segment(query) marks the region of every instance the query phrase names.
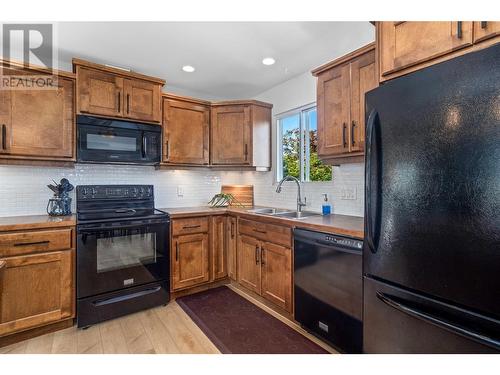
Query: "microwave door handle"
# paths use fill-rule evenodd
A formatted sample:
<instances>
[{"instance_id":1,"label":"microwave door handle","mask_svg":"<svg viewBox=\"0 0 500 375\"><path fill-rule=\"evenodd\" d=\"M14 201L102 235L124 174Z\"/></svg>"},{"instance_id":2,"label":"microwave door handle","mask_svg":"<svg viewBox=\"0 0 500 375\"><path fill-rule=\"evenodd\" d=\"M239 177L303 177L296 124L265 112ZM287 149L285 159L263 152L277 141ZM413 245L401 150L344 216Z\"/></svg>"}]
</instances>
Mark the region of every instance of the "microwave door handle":
<instances>
[{"instance_id":1,"label":"microwave door handle","mask_svg":"<svg viewBox=\"0 0 500 375\"><path fill-rule=\"evenodd\" d=\"M146 157L147 146L147 142L144 131L143 133L142 131L142 158L145 159Z\"/></svg>"}]
</instances>

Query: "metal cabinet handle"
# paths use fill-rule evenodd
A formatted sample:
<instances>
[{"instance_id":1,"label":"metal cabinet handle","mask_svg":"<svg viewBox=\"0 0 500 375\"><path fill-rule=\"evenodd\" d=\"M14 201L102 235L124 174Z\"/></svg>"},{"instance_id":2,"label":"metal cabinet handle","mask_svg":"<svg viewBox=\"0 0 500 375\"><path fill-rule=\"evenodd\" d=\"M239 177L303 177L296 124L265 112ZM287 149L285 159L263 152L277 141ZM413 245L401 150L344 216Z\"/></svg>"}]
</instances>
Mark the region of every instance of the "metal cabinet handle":
<instances>
[{"instance_id":1,"label":"metal cabinet handle","mask_svg":"<svg viewBox=\"0 0 500 375\"><path fill-rule=\"evenodd\" d=\"M231 237L233 240L234 236L234 222L231 222Z\"/></svg>"},{"instance_id":2,"label":"metal cabinet handle","mask_svg":"<svg viewBox=\"0 0 500 375\"><path fill-rule=\"evenodd\" d=\"M6 150L6 125L4 124L2 124L2 129L1 133L2 139L1 146L2 144L2 150Z\"/></svg>"},{"instance_id":3,"label":"metal cabinet handle","mask_svg":"<svg viewBox=\"0 0 500 375\"><path fill-rule=\"evenodd\" d=\"M265 234L267 233L267 231L259 230L254 228L253 231L258 233Z\"/></svg>"},{"instance_id":4,"label":"metal cabinet handle","mask_svg":"<svg viewBox=\"0 0 500 375\"><path fill-rule=\"evenodd\" d=\"M457 24L457 36L460 40L462 37L462 21L458 21Z\"/></svg>"},{"instance_id":5,"label":"metal cabinet handle","mask_svg":"<svg viewBox=\"0 0 500 375\"><path fill-rule=\"evenodd\" d=\"M246 162L248 158L248 144L245 144L244 149L244 158Z\"/></svg>"},{"instance_id":6,"label":"metal cabinet handle","mask_svg":"<svg viewBox=\"0 0 500 375\"><path fill-rule=\"evenodd\" d=\"M256 265L259 265L259 247L260 246L256 245L255 250L255 261Z\"/></svg>"},{"instance_id":7,"label":"metal cabinet handle","mask_svg":"<svg viewBox=\"0 0 500 375\"><path fill-rule=\"evenodd\" d=\"M118 107L117 112L121 112L121 92L118 92Z\"/></svg>"},{"instance_id":8,"label":"metal cabinet handle","mask_svg":"<svg viewBox=\"0 0 500 375\"><path fill-rule=\"evenodd\" d=\"M351 126L351 143L353 147L355 144L354 131L355 125L356 127L356 123L353 119Z\"/></svg>"},{"instance_id":9,"label":"metal cabinet handle","mask_svg":"<svg viewBox=\"0 0 500 375\"><path fill-rule=\"evenodd\" d=\"M346 128L347 126L345 122L343 123L342 134L342 141L344 149L346 146L347 148L346 135Z\"/></svg>"},{"instance_id":10,"label":"metal cabinet handle","mask_svg":"<svg viewBox=\"0 0 500 375\"><path fill-rule=\"evenodd\" d=\"M166 140L166 160L170 159L169 158L170 151L169 150L169 140Z\"/></svg>"},{"instance_id":11,"label":"metal cabinet handle","mask_svg":"<svg viewBox=\"0 0 500 375\"><path fill-rule=\"evenodd\" d=\"M23 246L40 245L48 244L51 242L48 240L44 240L46 241L29 242L25 243L16 243L12 246L18 247Z\"/></svg>"},{"instance_id":12,"label":"metal cabinet handle","mask_svg":"<svg viewBox=\"0 0 500 375\"><path fill-rule=\"evenodd\" d=\"M486 29L487 27L487 21L481 21L480 26L481 24L481 29Z\"/></svg>"},{"instance_id":13,"label":"metal cabinet handle","mask_svg":"<svg viewBox=\"0 0 500 375\"><path fill-rule=\"evenodd\" d=\"M129 105L130 99L130 94L127 94L126 98L127 108L127 114L130 113L130 103Z\"/></svg>"},{"instance_id":14,"label":"metal cabinet handle","mask_svg":"<svg viewBox=\"0 0 500 375\"><path fill-rule=\"evenodd\" d=\"M7 262L5 261L0 260L0 294L1 292L3 281L3 274L6 267Z\"/></svg>"},{"instance_id":15,"label":"metal cabinet handle","mask_svg":"<svg viewBox=\"0 0 500 375\"><path fill-rule=\"evenodd\" d=\"M183 229L192 229L201 227L201 225L197 224L199 225L189 225L183 226Z\"/></svg>"},{"instance_id":16,"label":"metal cabinet handle","mask_svg":"<svg viewBox=\"0 0 500 375\"><path fill-rule=\"evenodd\" d=\"M261 247L261 252L260 257L261 261L261 265L265 265L264 258L264 251L265 251L263 247Z\"/></svg>"},{"instance_id":17,"label":"metal cabinet handle","mask_svg":"<svg viewBox=\"0 0 500 375\"><path fill-rule=\"evenodd\" d=\"M179 256L179 244L177 240L176 242L176 257L175 259L177 263Z\"/></svg>"}]
</instances>

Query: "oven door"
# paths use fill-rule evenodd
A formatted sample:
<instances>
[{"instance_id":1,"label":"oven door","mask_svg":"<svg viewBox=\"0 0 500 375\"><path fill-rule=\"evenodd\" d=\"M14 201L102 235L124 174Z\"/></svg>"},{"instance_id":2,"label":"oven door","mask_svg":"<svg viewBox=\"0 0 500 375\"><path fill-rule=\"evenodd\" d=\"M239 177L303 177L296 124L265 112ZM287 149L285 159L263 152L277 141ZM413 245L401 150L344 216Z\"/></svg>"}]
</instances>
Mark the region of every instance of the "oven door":
<instances>
[{"instance_id":1,"label":"oven door","mask_svg":"<svg viewBox=\"0 0 500 375\"><path fill-rule=\"evenodd\" d=\"M78 124L78 162L104 163L135 164L156 164L160 162L161 132L129 128L84 124Z\"/></svg>"},{"instance_id":2,"label":"oven door","mask_svg":"<svg viewBox=\"0 0 500 375\"><path fill-rule=\"evenodd\" d=\"M77 294L78 298L90 296L156 281L169 279L169 219L153 219L146 222L142 221L114 222L113 223L78 225L77 252Z\"/></svg>"}]
</instances>

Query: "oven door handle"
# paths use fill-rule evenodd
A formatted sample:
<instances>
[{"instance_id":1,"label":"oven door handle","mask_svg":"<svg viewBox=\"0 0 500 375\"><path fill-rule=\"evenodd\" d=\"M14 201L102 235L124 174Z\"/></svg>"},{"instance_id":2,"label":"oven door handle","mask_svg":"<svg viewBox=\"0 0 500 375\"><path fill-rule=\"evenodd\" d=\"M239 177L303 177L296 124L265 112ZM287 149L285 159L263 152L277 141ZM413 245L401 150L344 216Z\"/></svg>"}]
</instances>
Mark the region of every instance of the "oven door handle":
<instances>
[{"instance_id":1,"label":"oven door handle","mask_svg":"<svg viewBox=\"0 0 500 375\"><path fill-rule=\"evenodd\" d=\"M134 224L135 225L113 225L101 227L91 228L82 228L78 229L78 233L82 233L93 234L105 231L116 229L121 230L119 229L137 228L141 228L159 224L164 224L169 222L160 222L158 223Z\"/></svg>"},{"instance_id":2,"label":"oven door handle","mask_svg":"<svg viewBox=\"0 0 500 375\"><path fill-rule=\"evenodd\" d=\"M162 286L156 286L158 287L150 288L141 291L125 295L111 298L102 300L95 301L94 300L93 305L97 307L111 304L140 297L154 293L160 291L161 287Z\"/></svg>"}]
</instances>

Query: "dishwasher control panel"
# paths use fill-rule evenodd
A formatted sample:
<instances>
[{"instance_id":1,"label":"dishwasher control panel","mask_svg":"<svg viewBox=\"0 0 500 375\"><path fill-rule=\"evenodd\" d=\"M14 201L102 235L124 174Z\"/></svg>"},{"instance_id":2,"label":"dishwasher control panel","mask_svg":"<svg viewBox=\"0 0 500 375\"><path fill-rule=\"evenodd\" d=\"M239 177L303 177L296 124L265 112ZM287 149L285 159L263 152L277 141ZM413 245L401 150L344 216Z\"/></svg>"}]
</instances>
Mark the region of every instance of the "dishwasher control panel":
<instances>
[{"instance_id":1,"label":"dishwasher control panel","mask_svg":"<svg viewBox=\"0 0 500 375\"><path fill-rule=\"evenodd\" d=\"M362 249L362 246L363 242L358 240L332 235L325 235L324 240L324 241L329 242L333 245L335 244L344 246L357 249Z\"/></svg>"}]
</instances>

